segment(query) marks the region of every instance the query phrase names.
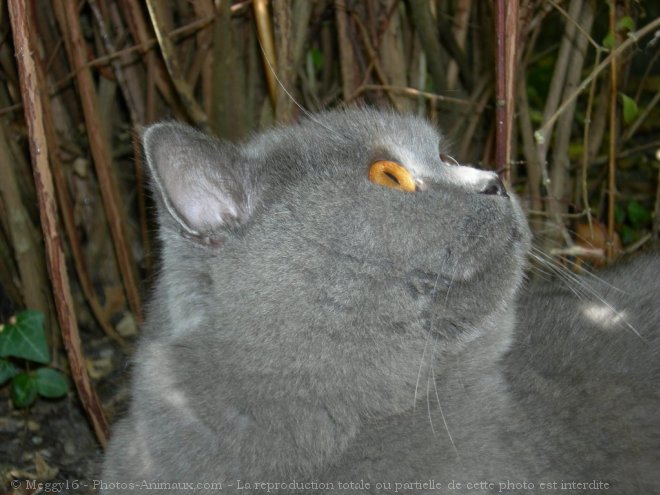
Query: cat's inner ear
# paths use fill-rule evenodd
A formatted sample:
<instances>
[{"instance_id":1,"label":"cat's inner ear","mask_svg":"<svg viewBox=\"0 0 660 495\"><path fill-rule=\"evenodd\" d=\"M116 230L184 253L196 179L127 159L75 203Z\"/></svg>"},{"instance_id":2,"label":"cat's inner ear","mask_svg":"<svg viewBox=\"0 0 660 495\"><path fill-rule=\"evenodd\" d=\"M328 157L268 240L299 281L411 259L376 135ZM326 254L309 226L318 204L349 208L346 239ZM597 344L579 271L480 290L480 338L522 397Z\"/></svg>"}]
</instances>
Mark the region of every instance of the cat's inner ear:
<instances>
[{"instance_id":1,"label":"cat's inner ear","mask_svg":"<svg viewBox=\"0 0 660 495\"><path fill-rule=\"evenodd\" d=\"M238 154L233 147L182 124L170 123L161 123L148 127L143 133L142 137L145 154L155 188L161 196L162 202L167 211L189 235L200 236L226 226L234 226L246 220L251 211L249 182L246 175L236 166L239 159Z\"/></svg>"}]
</instances>

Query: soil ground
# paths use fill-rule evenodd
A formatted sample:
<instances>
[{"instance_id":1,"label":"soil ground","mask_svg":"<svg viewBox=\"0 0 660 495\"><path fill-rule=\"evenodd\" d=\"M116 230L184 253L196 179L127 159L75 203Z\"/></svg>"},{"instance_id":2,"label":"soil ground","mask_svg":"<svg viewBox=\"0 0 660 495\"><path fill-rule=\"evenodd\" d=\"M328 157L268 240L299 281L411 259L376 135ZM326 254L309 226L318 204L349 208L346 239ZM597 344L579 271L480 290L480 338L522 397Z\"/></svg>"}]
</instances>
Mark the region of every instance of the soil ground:
<instances>
[{"instance_id":1,"label":"soil ground","mask_svg":"<svg viewBox=\"0 0 660 495\"><path fill-rule=\"evenodd\" d=\"M96 494L94 481L99 478L102 452L73 388L65 398L58 400L49 400L39 397L31 407L25 410L13 408L8 385L0 388L0 495L73 494ZM126 407L129 359L115 344L105 337L88 338L82 334L89 370L110 422Z\"/></svg>"}]
</instances>

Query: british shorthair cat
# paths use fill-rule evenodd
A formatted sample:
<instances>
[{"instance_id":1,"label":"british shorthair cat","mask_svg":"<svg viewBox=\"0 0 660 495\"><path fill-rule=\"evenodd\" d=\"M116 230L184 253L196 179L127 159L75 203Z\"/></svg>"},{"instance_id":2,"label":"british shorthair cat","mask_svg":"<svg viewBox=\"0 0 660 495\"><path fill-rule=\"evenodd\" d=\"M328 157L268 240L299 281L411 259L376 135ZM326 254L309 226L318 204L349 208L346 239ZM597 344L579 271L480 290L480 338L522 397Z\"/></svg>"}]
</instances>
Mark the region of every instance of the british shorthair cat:
<instances>
[{"instance_id":1,"label":"british shorthair cat","mask_svg":"<svg viewBox=\"0 0 660 495\"><path fill-rule=\"evenodd\" d=\"M560 283L522 285L532 239L520 205L493 173L460 166L446 157L446 144L436 129L420 118L367 109L348 109L320 114L295 125L273 129L239 145L224 142L177 123L158 123L143 132L143 144L158 212L162 262L141 343L134 359L132 401L127 416L116 424L103 467L101 493L136 493L147 487L159 493L516 493L660 493L660 260L652 254L595 278L580 279L578 289Z\"/></svg>"}]
</instances>

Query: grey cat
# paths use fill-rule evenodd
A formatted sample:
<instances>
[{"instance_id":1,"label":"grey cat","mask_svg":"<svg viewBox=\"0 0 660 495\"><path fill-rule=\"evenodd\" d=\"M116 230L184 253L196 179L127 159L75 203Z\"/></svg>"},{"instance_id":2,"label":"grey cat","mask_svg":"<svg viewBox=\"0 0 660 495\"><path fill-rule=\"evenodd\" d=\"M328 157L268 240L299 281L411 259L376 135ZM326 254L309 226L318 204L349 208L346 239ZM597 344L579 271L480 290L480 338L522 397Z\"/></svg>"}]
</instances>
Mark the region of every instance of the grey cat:
<instances>
[{"instance_id":1,"label":"grey cat","mask_svg":"<svg viewBox=\"0 0 660 495\"><path fill-rule=\"evenodd\" d=\"M446 144L429 124L418 118L367 109L351 109L318 115L298 125L273 129L237 147L176 123L155 124L144 132L143 143L159 212L162 264L143 339L135 358L132 401L128 415L117 424L105 460L100 488L103 493L136 493L147 487L161 493L456 493L660 493L660 346L658 342L660 263L654 255L570 287L560 284L522 287L531 237L519 204L493 173L456 165L444 155Z\"/></svg>"}]
</instances>

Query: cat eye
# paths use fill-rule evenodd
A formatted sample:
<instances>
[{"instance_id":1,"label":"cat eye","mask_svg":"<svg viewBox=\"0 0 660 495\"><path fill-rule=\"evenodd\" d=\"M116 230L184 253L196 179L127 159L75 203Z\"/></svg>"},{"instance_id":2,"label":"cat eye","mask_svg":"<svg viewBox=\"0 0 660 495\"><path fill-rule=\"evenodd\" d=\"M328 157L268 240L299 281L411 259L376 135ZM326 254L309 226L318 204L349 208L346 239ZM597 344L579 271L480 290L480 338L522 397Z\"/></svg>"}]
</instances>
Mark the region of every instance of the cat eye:
<instances>
[{"instance_id":1,"label":"cat eye","mask_svg":"<svg viewBox=\"0 0 660 495\"><path fill-rule=\"evenodd\" d=\"M403 166L395 162L387 160L380 160L371 164L369 171L369 180L373 183L397 190L408 192L415 192L417 188L415 181L411 173Z\"/></svg>"}]
</instances>

